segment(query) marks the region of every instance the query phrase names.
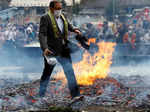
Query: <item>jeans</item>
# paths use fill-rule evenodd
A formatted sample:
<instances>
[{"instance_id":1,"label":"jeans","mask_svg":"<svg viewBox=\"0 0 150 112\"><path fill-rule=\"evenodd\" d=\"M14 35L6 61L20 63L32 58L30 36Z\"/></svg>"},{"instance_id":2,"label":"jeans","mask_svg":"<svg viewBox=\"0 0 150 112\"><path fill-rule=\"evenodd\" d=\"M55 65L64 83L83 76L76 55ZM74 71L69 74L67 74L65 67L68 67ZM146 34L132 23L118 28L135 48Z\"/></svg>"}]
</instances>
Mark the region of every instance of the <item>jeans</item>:
<instances>
[{"instance_id":1,"label":"jeans","mask_svg":"<svg viewBox=\"0 0 150 112\"><path fill-rule=\"evenodd\" d=\"M68 82L68 85L72 98L80 95L79 89L77 83L74 72L72 65L72 62L70 54L66 55L64 56L66 57L58 56L56 57L57 61L62 65L64 72ZM52 65L48 64L46 59L44 57L44 63L45 65L42 76L41 75L40 86L39 95L42 96L44 96L46 91L47 85L48 85L51 74L55 66L56 65Z\"/></svg>"}]
</instances>

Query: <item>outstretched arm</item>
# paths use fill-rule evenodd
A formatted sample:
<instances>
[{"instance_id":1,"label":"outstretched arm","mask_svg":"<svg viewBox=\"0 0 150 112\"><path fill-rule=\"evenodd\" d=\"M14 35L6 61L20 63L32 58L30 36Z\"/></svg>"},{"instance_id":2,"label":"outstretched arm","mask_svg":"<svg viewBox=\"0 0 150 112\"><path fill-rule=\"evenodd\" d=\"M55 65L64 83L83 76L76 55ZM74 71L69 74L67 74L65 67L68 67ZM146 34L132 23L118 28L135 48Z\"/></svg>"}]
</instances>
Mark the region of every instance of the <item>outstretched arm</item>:
<instances>
[{"instance_id":1,"label":"outstretched arm","mask_svg":"<svg viewBox=\"0 0 150 112\"><path fill-rule=\"evenodd\" d=\"M72 26L73 25L68 22L68 30L72 32L77 33L79 35L81 35L81 33L79 29L77 28L75 28Z\"/></svg>"}]
</instances>

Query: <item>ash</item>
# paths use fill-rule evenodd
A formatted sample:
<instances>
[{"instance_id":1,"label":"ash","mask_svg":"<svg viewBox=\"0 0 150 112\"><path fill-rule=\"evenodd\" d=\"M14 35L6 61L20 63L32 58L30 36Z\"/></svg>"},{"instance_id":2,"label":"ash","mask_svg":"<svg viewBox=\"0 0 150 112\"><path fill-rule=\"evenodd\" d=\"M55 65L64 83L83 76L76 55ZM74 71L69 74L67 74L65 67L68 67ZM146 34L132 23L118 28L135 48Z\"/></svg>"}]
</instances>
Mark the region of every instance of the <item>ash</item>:
<instances>
[{"instance_id":1,"label":"ash","mask_svg":"<svg viewBox=\"0 0 150 112\"><path fill-rule=\"evenodd\" d=\"M149 109L150 107L150 87L148 81L147 83L147 79L149 79L149 76L147 75L142 76L137 74L135 75L122 75L118 73L111 72L109 76L107 78L103 79L96 79L93 85L86 86L84 85L79 85L81 94L84 96L84 99L80 101L74 102L72 103L71 97L67 86L63 84L62 80L54 79L56 78L51 78L45 97L41 98L37 97L37 96L39 89L39 81L38 79L34 81L29 80L25 82L25 81L21 83L22 80L20 80L20 84L16 81L20 79L0 79L1 84L0 89L0 111L29 111L33 110L46 109L51 106L60 106L67 107L69 106L74 109L78 109L82 110L90 106L118 106L130 108L130 107L135 108L140 108Z\"/></svg>"}]
</instances>

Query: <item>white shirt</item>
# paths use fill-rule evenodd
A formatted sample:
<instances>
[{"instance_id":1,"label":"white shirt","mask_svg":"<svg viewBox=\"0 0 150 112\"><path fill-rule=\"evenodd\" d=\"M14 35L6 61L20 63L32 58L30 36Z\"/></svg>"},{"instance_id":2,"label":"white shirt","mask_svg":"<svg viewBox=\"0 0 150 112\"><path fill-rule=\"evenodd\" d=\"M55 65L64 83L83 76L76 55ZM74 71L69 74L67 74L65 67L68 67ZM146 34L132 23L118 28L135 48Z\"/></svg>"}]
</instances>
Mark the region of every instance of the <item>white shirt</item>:
<instances>
[{"instance_id":1,"label":"white shirt","mask_svg":"<svg viewBox=\"0 0 150 112\"><path fill-rule=\"evenodd\" d=\"M64 26L64 25L63 21L61 17L57 18L56 17L56 21L61 32L63 32Z\"/></svg>"},{"instance_id":2,"label":"white shirt","mask_svg":"<svg viewBox=\"0 0 150 112\"><path fill-rule=\"evenodd\" d=\"M8 40L10 40L15 41L16 33L15 31L9 31Z\"/></svg>"}]
</instances>

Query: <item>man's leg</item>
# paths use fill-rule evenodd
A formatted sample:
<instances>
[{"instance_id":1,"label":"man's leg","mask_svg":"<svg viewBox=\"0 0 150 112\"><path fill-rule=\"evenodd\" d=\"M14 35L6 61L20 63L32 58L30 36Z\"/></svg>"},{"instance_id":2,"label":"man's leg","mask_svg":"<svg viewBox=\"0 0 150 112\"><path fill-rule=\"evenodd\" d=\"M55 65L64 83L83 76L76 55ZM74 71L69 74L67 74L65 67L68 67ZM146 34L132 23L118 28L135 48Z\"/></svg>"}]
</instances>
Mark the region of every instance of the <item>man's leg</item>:
<instances>
[{"instance_id":1,"label":"man's leg","mask_svg":"<svg viewBox=\"0 0 150 112\"><path fill-rule=\"evenodd\" d=\"M68 85L72 98L80 95L79 89L77 83L74 72L72 65L72 63L70 55L68 56L65 58L66 57L61 57L57 58L58 62L62 65L64 72L68 81Z\"/></svg>"},{"instance_id":2,"label":"man's leg","mask_svg":"<svg viewBox=\"0 0 150 112\"><path fill-rule=\"evenodd\" d=\"M40 86L39 95L42 96L44 96L46 91L47 86L52 72L55 65L50 65L48 64L46 59L44 57L44 68L42 76L41 75Z\"/></svg>"}]
</instances>

